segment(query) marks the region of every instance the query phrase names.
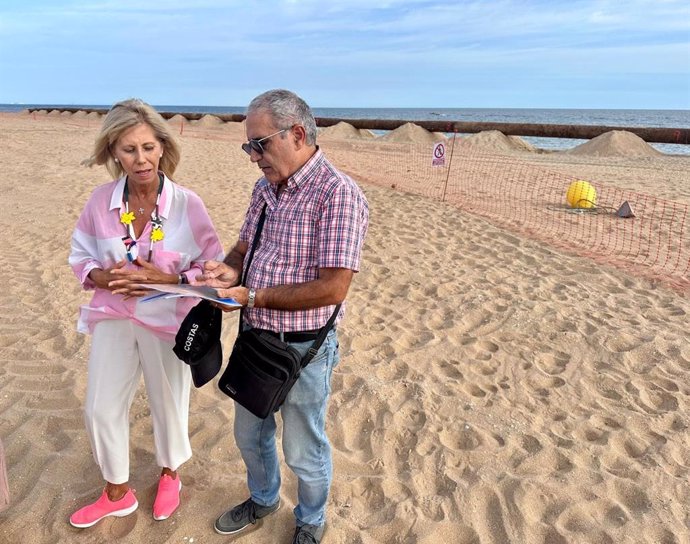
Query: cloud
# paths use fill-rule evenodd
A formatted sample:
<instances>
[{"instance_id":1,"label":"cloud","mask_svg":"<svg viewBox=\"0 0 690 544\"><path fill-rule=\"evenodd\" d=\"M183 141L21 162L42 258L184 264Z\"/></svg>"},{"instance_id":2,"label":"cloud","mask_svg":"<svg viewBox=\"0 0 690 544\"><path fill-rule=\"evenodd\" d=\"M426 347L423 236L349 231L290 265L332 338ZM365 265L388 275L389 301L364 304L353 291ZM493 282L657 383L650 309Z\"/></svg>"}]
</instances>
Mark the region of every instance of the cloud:
<instances>
[{"instance_id":1,"label":"cloud","mask_svg":"<svg viewBox=\"0 0 690 544\"><path fill-rule=\"evenodd\" d=\"M113 36L126 37L133 43L143 43L148 39L166 40L171 50L225 48L244 42L248 47L278 41L289 46L309 48L312 43L325 44L337 50L372 48L383 50L422 47L427 43L458 47L476 43L488 48L502 48L511 44L555 46L582 43L625 43L642 38L657 43L665 36L687 37L690 27L690 3L675 1L632 0L624 4L599 0L563 2L527 2L515 0L497 0L470 2L451 2L396 0L373 2L369 0L333 0L327 3L315 0L271 1L256 2L238 1L225 2L208 0L196 2L179 1L144 4L130 0L86 3L68 2L33 4L4 13L0 34L27 41L44 33L48 39L67 40L67 32L83 45L91 39L94 49Z\"/></svg>"},{"instance_id":2,"label":"cloud","mask_svg":"<svg viewBox=\"0 0 690 544\"><path fill-rule=\"evenodd\" d=\"M151 89L173 79L181 81L189 89L221 93L223 89L308 80L315 86L320 78L385 86L386 81L418 80L430 86L445 84L473 74L524 73L536 77L555 76L559 78L614 75L629 76L629 86L655 74L672 74L675 81L690 77L690 2L671 0L570 0L488 0L482 1L372 0L265 0L258 2L209 0L142 3L134 0L76 1L5 1L0 9L0 80L12 80L0 87L0 103L3 99L3 87L20 93L21 81L34 81L37 73L57 77L64 72L74 79L73 85L101 92L110 85L140 88L147 80Z\"/></svg>"}]
</instances>

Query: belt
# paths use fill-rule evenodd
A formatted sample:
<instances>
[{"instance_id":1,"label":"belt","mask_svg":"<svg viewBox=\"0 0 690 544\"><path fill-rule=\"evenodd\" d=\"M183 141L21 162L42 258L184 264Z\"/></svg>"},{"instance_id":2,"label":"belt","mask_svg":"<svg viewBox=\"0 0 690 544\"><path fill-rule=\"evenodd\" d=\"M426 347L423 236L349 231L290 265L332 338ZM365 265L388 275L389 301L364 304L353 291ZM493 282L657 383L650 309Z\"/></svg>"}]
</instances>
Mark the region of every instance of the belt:
<instances>
[{"instance_id":1,"label":"belt","mask_svg":"<svg viewBox=\"0 0 690 544\"><path fill-rule=\"evenodd\" d=\"M310 330L306 331L300 331L286 332L282 333L285 342L297 342L295 343L314 341L318 337L320 330ZM281 333L273 331L262 329L258 329L262 332L270 335L276 338L280 339Z\"/></svg>"}]
</instances>

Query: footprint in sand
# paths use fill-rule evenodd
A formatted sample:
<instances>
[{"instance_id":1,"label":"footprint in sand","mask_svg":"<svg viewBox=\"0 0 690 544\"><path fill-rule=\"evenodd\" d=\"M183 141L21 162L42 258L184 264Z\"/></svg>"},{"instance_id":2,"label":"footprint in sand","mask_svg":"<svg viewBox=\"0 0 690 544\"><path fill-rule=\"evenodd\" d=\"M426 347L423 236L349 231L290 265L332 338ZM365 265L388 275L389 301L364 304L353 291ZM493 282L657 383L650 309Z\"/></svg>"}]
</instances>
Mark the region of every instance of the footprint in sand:
<instances>
[{"instance_id":1,"label":"footprint in sand","mask_svg":"<svg viewBox=\"0 0 690 544\"><path fill-rule=\"evenodd\" d=\"M472 526L480 537L480 542L503 543L507 543L511 541L506 528L506 517L510 518L510 514L503 509L500 498L495 491L486 487L478 487L471 491L468 501L470 505L470 513L472 521Z\"/></svg>"},{"instance_id":2,"label":"footprint in sand","mask_svg":"<svg viewBox=\"0 0 690 544\"><path fill-rule=\"evenodd\" d=\"M608 444L609 432L596 428L589 424L585 423L576 429L574 433L573 433L576 438L580 438L585 443L600 445Z\"/></svg>"},{"instance_id":3,"label":"footprint in sand","mask_svg":"<svg viewBox=\"0 0 690 544\"><path fill-rule=\"evenodd\" d=\"M652 414L659 414L678 410L678 401L675 396L648 383L637 380L627 381L624 387L625 391L630 395L634 404L641 408L645 413Z\"/></svg>"},{"instance_id":4,"label":"footprint in sand","mask_svg":"<svg viewBox=\"0 0 690 544\"><path fill-rule=\"evenodd\" d=\"M553 352L547 351L545 352L535 353L534 360L535 366L543 372L551 376L555 376L563 373L571 359L570 355L560 351Z\"/></svg>"},{"instance_id":5,"label":"footprint in sand","mask_svg":"<svg viewBox=\"0 0 690 544\"><path fill-rule=\"evenodd\" d=\"M408 376L410 371L408 363L398 360L394 360L391 362L389 361L384 364L378 365L376 367L375 373L376 377L388 383L399 381Z\"/></svg>"},{"instance_id":6,"label":"footprint in sand","mask_svg":"<svg viewBox=\"0 0 690 544\"><path fill-rule=\"evenodd\" d=\"M620 353L629 352L640 347L642 345L648 340L641 339L640 335L631 335L623 332L619 332L614 336L612 336L606 339L602 342L603 347L614 353Z\"/></svg>"},{"instance_id":7,"label":"footprint in sand","mask_svg":"<svg viewBox=\"0 0 690 544\"><path fill-rule=\"evenodd\" d=\"M451 426L447 426L440 432L439 437L440 442L446 447L454 450L471 451L476 449L488 442L494 445L495 441L491 436L483 431L466 423L458 423Z\"/></svg>"},{"instance_id":8,"label":"footprint in sand","mask_svg":"<svg viewBox=\"0 0 690 544\"><path fill-rule=\"evenodd\" d=\"M407 330L398 335L395 342L404 349L421 348L427 345L430 341L434 339L434 335L431 331L425 330L419 331Z\"/></svg>"},{"instance_id":9,"label":"footprint in sand","mask_svg":"<svg viewBox=\"0 0 690 544\"><path fill-rule=\"evenodd\" d=\"M608 484L612 489L611 496L615 498L630 514L634 516L643 514L648 511L652 507L652 503L649 497L642 487L635 483L628 481L614 480Z\"/></svg>"},{"instance_id":10,"label":"footprint in sand","mask_svg":"<svg viewBox=\"0 0 690 544\"><path fill-rule=\"evenodd\" d=\"M457 381L463 381L463 375L460 369L462 364L460 361L451 359L452 360L441 360L438 364L441 374L446 378L451 379Z\"/></svg>"},{"instance_id":11,"label":"footprint in sand","mask_svg":"<svg viewBox=\"0 0 690 544\"><path fill-rule=\"evenodd\" d=\"M640 472L634 468L631 464L627 454L623 456L619 455L614 449L614 452L605 452L601 459L601 464L605 471L619 478L624 478L633 481L638 481L640 474Z\"/></svg>"}]
</instances>

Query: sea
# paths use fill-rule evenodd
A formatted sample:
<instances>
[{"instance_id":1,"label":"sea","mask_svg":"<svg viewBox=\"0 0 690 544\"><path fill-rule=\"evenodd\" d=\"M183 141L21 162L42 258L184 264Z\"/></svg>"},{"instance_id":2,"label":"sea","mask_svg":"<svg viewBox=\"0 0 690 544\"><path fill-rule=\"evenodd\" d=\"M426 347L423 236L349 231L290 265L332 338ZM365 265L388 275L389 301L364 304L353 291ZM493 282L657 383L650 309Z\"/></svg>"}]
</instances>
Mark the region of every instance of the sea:
<instances>
[{"instance_id":1,"label":"sea","mask_svg":"<svg viewBox=\"0 0 690 544\"><path fill-rule=\"evenodd\" d=\"M389 119L409 121L420 121L425 120L448 121L581 125L595 125L623 127L690 128L690 110L587 109L533 109L511 108L333 108L313 107L313 113L317 117L339 118L346 121L350 119ZM245 107L154 105L158 111L176 113L239 114L245 114ZM538 148L553 150L564 150L577 146L587 140L559 138L521 137L526 141ZM41 104L0 104L0 112L17 112L29 108L47 109L63 107L100 108L108 109L111 105L93 105L73 104L69 105ZM654 147L664 153L690 155L690 145L650 143ZM386 131L373 131L381 134Z\"/></svg>"}]
</instances>

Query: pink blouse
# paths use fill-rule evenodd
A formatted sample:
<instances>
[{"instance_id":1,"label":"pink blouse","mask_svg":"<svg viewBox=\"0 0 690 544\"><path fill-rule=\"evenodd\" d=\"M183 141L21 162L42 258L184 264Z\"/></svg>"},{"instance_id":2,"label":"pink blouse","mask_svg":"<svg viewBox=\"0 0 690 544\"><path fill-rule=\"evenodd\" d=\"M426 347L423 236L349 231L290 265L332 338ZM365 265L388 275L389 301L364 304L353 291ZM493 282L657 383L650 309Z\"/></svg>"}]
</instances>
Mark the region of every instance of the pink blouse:
<instances>
[{"instance_id":1,"label":"pink blouse","mask_svg":"<svg viewBox=\"0 0 690 544\"><path fill-rule=\"evenodd\" d=\"M123 193L126 178L124 177L96 188L83 209L72 236L69 263L85 290L95 289L92 300L80 309L78 332L91 333L96 323L108 319L129 319L150 330L163 339L173 341L180 324L188 312L199 300L191 298L158 299L147 302L138 297L125 300L123 295L114 295L110 290L97 288L87 274L95 268L105 269L126 258L126 249L122 238L127 235L126 227L119 219L124 210ZM223 251L220 241L202 200L192 191L182 187L165 177L159 205L159 214L162 221L163 240L154 242L151 263L164 272L175 274L184 273L190 281L202 272L204 260L223 260ZM152 222L148 221L136 245L143 259L148 256ZM136 265L128 263L127 267L135 269Z\"/></svg>"}]
</instances>

